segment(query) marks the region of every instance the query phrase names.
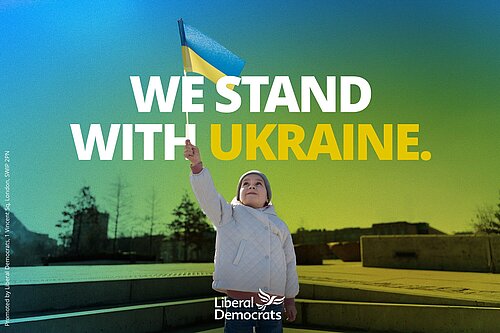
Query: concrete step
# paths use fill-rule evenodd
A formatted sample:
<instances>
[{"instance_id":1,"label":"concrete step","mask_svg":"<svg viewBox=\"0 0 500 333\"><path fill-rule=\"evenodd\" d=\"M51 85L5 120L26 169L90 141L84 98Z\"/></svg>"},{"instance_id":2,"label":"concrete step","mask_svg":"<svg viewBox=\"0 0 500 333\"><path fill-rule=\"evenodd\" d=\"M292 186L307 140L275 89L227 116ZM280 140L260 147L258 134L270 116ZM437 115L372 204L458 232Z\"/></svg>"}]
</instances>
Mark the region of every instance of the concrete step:
<instances>
[{"instance_id":1,"label":"concrete step","mask_svg":"<svg viewBox=\"0 0 500 333\"><path fill-rule=\"evenodd\" d=\"M298 328L321 328L325 330L354 330L415 333L440 332L479 332L484 333L497 332L500 325L500 308L484 307L375 303L305 300L297 300L298 318L293 324ZM214 298L192 300L136 305L40 316L12 319L9 325L15 328L15 332L45 332L49 333L70 332L78 333L89 332L118 332L122 333L161 332L170 331L175 328L190 327L202 324L217 324L214 318ZM4 326L5 321L0 321L0 325Z\"/></svg>"},{"instance_id":2,"label":"concrete step","mask_svg":"<svg viewBox=\"0 0 500 333\"><path fill-rule=\"evenodd\" d=\"M100 281L92 281L22 285L15 285L11 286L12 297L10 306L11 310L11 317L24 317L34 315L48 314L123 305L132 305L183 299L196 299L208 297L214 297L220 295L211 288L212 276L186 276L178 277Z\"/></svg>"},{"instance_id":3,"label":"concrete step","mask_svg":"<svg viewBox=\"0 0 500 333\"><path fill-rule=\"evenodd\" d=\"M17 333L53 333L68 332L77 333L112 332L129 333L164 332L173 328L195 325L201 323L209 323L214 322L214 302L213 297L193 300L166 302L90 310L10 319L9 326ZM6 320L1 320L0 324L3 328Z\"/></svg>"},{"instance_id":4,"label":"concrete step","mask_svg":"<svg viewBox=\"0 0 500 333\"><path fill-rule=\"evenodd\" d=\"M168 333L190 333L194 332L203 333L224 333L224 327L219 325L198 325L184 328L180 329L174 329ZM320 333L324 332L343 333L377 333L375 332L360 331L358 330L355 331L351 330L341 330L319 329L313 329L305 327L295 328L287 327L285 326L283 330L284 333Z\"/></svg>"},{"instance_id":5,"label":"concrete step","mask_svg":"<svg viewBox=\"0 0 500 333\"><path fill-rule=\"evenodd\" d=\"M388 303L407 304L438 305L472 306L475 307L500 307L500 302L496 301L488 301L472 300L459 297L455 294L448 296L429 296L415 293L411 294L407 292L393 292L385 290L371 289L367 287L362 288L345 286L336 286L326 283L316 282L318 283L300 283L300 293L298 297L306 299L319 300L361 302Z\"/></svg>"},{"instance_id":6,"label":"concrete step","mask_svg":"<svg viewBox=\"0 0 500 333\"><path fill-rule=\"evenodd\" d=\"M483 307L461 306L382 303L352 302L306 300L298 302L298 315L295 324L307 327L340 328L370 331L415 333L442 332L476 332L480 333L498 332L500 327L500 307Z\"/></svg>"},{"instance_id":7,"label":"concrete step","mask_svg":"<svg viewBox=\"0 0 500 333\"><path fill-rule=\"evenodd\" d=\"M175 300L192 299L221 296L211 288L212 276L186 276L184 277L174 277L150 279L136 279L105 281L92 281L30 285L11 285L12 297L10 306L12 318L86 310L117 306L134 305ZM299 298L315 300L386 303L410 304L445 305L484 307L500 307L499 302L487 302L475 301L453 298L427 296L350 287L325 285L321 284L301 283Z\"/></svg>"}]
</instances>

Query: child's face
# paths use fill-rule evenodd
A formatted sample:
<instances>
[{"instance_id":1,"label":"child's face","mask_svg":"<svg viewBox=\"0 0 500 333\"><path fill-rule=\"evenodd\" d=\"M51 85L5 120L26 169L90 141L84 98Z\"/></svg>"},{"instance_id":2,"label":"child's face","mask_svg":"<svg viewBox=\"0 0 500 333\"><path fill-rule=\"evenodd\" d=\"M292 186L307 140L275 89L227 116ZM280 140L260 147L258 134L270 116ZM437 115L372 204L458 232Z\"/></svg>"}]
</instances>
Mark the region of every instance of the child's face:
<instances>
[{"instance_id":1,"label":"child's face","mask_svg":"<svg viewBox=\"0 0 500 333\"><path fill-rule=\"evenodd\" d=\"M250 174L243 179L241 184L240 193L240 200L244 205L249 206L255 208L260 208L264 207L267 201L267 192L264 181L260 175L254 174Z\"/></svg>"}]
</instances>

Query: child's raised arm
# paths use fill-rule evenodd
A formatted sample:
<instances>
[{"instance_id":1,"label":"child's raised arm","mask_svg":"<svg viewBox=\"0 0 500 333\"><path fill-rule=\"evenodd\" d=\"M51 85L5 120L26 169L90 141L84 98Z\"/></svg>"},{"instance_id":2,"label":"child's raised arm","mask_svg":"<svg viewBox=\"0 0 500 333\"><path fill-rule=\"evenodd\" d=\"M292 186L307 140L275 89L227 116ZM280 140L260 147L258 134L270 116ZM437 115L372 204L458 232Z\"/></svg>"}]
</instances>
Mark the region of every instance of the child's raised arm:
<instances>
[{"instance_id":1,"label":"child's raised arm","mask_svg":"<svg viewBox=\"0 0 500 333\"><path fill-rule=\"evenodd\" d=\"M220 226L230 219L232 214L232 207L216 190L211 176L208 170L203 168L203 166L200 155L199 149L188 140L186 140L184 151L184 155L191 163L191 167L192 173L190 177L191 185L195 195L203 211L216 227Z\"/></svg>"}]
</instances>

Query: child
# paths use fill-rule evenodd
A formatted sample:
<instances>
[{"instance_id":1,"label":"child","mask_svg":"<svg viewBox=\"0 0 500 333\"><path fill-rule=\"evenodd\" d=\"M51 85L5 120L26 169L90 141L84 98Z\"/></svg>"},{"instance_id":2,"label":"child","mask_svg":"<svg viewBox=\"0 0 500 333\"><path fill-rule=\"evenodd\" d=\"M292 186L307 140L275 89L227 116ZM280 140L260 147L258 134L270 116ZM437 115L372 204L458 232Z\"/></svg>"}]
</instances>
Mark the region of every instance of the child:
<instances>
[{"instance_id":1,"label":"child","mask_svg":"<svg viewBox=\"0 0 500 333\"><path fill-rule=\"evenodd\" d=\"M279 309L279 319L281 319L282 301L284 296L284 308L289 321L294 321L297 313L294 299L299 290L296 261L291 235L285 223L277 217L271 201L272 194L270 184L266 176L257 170L250 171L242 175L238 183L236 197L229 203L216 191L210 172L202 165L199 149L186 139L184 155L191 163L191 184L196 197L202 209L212 222L217 230L213 289L225 293L230 300L248 300L253 298L254 304L260 304L259 309L263 308L262 303L268 304L265 309ZM282 332L281 320L256 320L255 314L251 320L230 320L226 315L225 332L252 332L253 325L258 332ZM235 311L239 309L228 309L228 311Z\"/></svg>"}]
</instances>

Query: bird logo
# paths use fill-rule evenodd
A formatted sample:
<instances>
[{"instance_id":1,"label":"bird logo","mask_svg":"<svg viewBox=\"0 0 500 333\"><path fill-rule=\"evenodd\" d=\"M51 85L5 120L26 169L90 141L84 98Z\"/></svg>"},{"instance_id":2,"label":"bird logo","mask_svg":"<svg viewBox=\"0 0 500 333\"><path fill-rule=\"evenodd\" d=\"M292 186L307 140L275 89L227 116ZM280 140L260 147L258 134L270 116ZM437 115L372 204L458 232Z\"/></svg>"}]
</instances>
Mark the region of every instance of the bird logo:
<instances>
[{"instance_id":1,"label":"bird logo","mask_svg":"<svg viewBox=\"0 0 500 333\"><path fill-rule=\"evenodd\" d=\"M282 297L277 296L268 294L259 288L259 297L261 301L264 304L257 304L258 309L262 311L264 311L268 305L278 305L283 303L285 298L284 296Z\"/></svg>"}]
</instances>

